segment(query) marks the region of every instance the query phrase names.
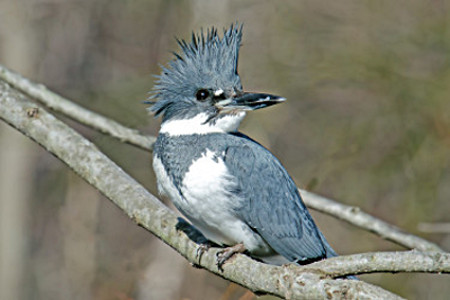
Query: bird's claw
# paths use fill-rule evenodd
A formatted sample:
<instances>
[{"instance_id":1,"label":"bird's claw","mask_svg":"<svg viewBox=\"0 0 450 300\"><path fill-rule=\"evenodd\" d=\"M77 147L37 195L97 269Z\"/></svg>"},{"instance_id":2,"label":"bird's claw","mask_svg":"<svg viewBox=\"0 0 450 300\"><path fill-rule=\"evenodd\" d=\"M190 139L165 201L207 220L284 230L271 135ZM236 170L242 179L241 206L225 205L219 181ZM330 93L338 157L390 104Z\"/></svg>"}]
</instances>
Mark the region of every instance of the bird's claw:
<instances>
[{"instance_id":1,"label":"bird's claw","mask_svg":"<svg viewBox=\"0 0 450 300\"><path fill-rule=\"evenodd\" d=\"M200 244L197 249L196 252L196 258L200 264L200 262L202 257L204 253L208 251L211 247L211 245L209 244Z\"/></svg>"},{"instance_id":2,"label":"bird's claw","mask_svg":"<svg viewBox=\"0 0 450 300\"><path fill-rule=\"evenodd\" d=\"M216 264L219 270L223 272L223 266L227 260L228 261L234 254L238 253L242 253L246 251L246 250L245 246L241 243L230 247L225 248L217 252L216 256L217 260Z\"/></svg>"}]
</instances>

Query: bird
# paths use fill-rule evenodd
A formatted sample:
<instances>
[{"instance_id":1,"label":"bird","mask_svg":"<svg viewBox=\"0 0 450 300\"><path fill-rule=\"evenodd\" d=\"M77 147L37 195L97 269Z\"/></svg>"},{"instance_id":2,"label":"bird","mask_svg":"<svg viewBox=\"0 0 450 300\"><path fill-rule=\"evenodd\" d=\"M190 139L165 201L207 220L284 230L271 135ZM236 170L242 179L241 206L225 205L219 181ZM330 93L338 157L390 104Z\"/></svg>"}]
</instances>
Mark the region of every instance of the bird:
<instances>
[{"instance_id":1,"label":"bird","mask_svg":"<svg viewBox=\"0 0 450 300\"><path fill-rule=\"evenodd\" d=\"M218 267L222 266L236 252L246 252L257 259L270 264L281 265L287 263L306 264L337 255L315 223L304 203L295 183L279 160L266 148L237 129L248 112L272 106L284 102L286 98L270 94L244 91L238 72L238 58L242 37L243 26L235 23L221 33L214 27L197 33L193 32L191 40L176 39L180 49L157 76L148 103L152 105L147 109L157 117L162 116L161 126L153 150L153 168L156 176L159 193L168 197L181 214L210 241L217 245L225 247L218 259Z\"/></svg>"}]
</instances>

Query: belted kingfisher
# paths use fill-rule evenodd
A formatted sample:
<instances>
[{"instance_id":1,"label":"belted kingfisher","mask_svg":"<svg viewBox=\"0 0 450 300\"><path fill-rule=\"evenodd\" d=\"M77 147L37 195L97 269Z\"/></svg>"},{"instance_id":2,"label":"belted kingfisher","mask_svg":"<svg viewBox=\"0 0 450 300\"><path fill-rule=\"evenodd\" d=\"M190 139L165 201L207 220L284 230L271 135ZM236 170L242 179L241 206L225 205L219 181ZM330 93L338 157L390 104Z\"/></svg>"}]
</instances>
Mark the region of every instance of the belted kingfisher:
<instances>
[{"instance_id":1,"label":"belted kingfisher","mask_svg":"<svg viewBox=\"0 0 450 300\"><path fill-rule=\"evenodd\" d=\"M305 205L294 182L277 158L260 144L238 131L238 127L247 112L283 102L285 98L268 94L244 92L238 73L238 56L242 34L242 26L233 25L220 37L215 28L193 35L191 42L177 40L181 51L162 71L154 86L150 110L157 116L162 115L163 120L153 151L153 165L160 193L169 197L180 212L209 240L219 245L233 246L232 251L247 250L250 255L272 264L281 264L289 262L304 264L336 255L314 222Z\"/></svg>"}]
</instances>

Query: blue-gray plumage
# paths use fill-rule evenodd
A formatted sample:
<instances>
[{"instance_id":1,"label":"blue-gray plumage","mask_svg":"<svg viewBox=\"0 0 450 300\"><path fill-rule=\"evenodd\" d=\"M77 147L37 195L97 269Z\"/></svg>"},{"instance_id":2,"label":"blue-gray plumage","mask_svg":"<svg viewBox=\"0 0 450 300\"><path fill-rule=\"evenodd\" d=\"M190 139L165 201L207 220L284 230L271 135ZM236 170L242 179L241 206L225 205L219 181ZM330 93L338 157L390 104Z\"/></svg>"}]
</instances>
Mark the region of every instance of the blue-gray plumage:
<instances>
[{"instance_id":1,"label":"blue-gray plumage","mask_svg":"<svg viewBox=\"0 0 450 300\"><path fill-rule=\"evenodd\" d=\"M155 144L153 164L160 192L170 197L176 207L209 239L219 245L230 246L241 244L254 256L271 263L297 262L306 263L336 255L317 227L304 204L294 182L277 158L262 146L237 130L246 112L276 104L286 99L272 95L243 92L237 69L238 54L243 27L230 26L221 39L214 28L205 34L193 35L191 43L180 40L181 51L162 72L155 86L151 111L163 117L160 133Z\"/></svg>"}]
</instances>

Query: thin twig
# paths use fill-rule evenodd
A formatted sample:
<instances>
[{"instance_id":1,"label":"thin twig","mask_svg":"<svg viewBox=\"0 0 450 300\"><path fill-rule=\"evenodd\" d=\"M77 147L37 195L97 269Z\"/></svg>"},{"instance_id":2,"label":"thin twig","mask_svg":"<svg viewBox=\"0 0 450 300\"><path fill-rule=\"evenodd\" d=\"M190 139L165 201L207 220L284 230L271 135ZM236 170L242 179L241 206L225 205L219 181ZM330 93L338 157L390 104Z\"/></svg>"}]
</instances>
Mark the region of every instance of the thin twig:
<instances>
[{"instance_id":1,"label":"thin twig","mask_svg":"<svg viewBox=\"0 0 450 300\"><path fill-rule=\"evenodd\" d=\"M311 264L303 267L310 271L316 271L328 276L333 277L345 275L363 274L381 272L391 272L393 273L404 272L441 273L450 274L450 253L436 252L422 252L415 250L411 251L393 252L382 252L366 253L342 256L332 258Z\"/></svg>"},{"instance_id":2,"label":"thin twig","mask_svg":"<svg viewBox=\"0 0 450 300\"><path fill-rule=\"evenodd\" d=\"M284 267L278 267L257 262L244 255L237 255L223 266L223 272L217 268L216 261L217 248L213 248L202 255L200 261L197 252L198 246L183 233L175 229L177 222L176 216L156 198L101 152L93 144L55 117L0 81L0 118L38 143L66 164L79 175L117 205L131 218L172 247L192 263L202 267L224 278L237 283L255 292L271 294L290 299L342 299L343 297L357 299L400 299L399 297L379 287L361 281L349 280L335 280L327 279L321 280L317 274L306 271L297 274L291 270L299 268L294 266Z\"/></svg>"},{"instance_id":3,"label":"thin twig","mask_svg":"<svg viewBox=\"0 0 450 300\"><path fill-rule=\"evenodd\" d=\"M156 137L147 136L140 134L137 130L126 127L113 120L88 110L47 89L44 85L34 83L18 74L11 71L0 64L0 78L11 85L55 111L59 112L76 121L104 133L114 137L122 141L147 150L151 150Z\"/></svg>"},{"instance_id":4,"label":"thin twig","mask_svg":"<svg viewBox=\"0 0 450 300\"><path fill-rule=\"evenodd\" d=\"M372 216L364 212L358 207L345 205L334 201L313 193L304 190L300 190L301 194L306 205L311 208L345 221L360 228L367 230L385 239L411 249L416 249L422 251L433 251L444 252L440 247L433 243L412 234L407 233L396 227Z\"/></svg>"},{"instance_id":5,"label":"thin twig","mask_svg":"<svg viewBox=\"0 0 450 300\"><path fill-rule=\"evenodd\" d=\"M19 90L54 110L62 113L76 121L108 134L118 139L147 150L151 150L156 137L145 136L134 130L123 126L112 120L83 108L47 89L45 86L34 83L0 65L0 78ZM426 240L403 231L394 226L363 212L357 207L344 205L333 200L302 190L302 194L306 205L311 208L345 221L362 229L366 230L409 249L417 249L423 251L443 251L439 246Z\"/></svg>"}]
</instances>

